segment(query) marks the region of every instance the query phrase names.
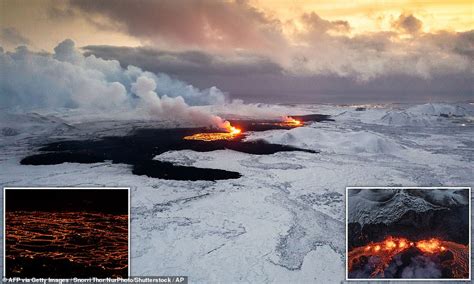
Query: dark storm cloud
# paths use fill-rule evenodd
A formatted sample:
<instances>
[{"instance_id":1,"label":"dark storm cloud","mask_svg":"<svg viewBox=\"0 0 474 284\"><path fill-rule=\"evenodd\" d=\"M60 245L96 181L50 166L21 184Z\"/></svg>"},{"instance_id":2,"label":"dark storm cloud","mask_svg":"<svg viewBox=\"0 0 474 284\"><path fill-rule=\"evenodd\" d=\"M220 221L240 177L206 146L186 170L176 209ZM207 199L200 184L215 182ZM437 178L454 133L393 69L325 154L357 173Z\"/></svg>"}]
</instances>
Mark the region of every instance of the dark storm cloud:
<instances>
[{"instance_id":1,"label":"dark storm cloud","mask_svg":"<svg viewBox=\"0 0 474 284\"><path fill-rule=\"evenodd\" d=\"M19 31L12 27L5 27L0 29L0 41L8 44L15 45L30 44L30 43L29 39L23 36Z\"/></svg>"},{"instance_id":2,"label":"dark storm cloud","mask_svg":"<svg viewBox=\"0 0 474 284\"><path fill-rule=\"evenodd\" d=\"M331 30L341 32L348 32L350 29L350 24L346 21L339 20L337 21L330 21L323 19L318 15L313 12L311 13L306 13L301 16L302 22L310 29L312 33L321 34Z\"/></svg>"},{"instance_id":3,"label":"dark storm cloud","mask_svg":"<svg viewBox=\"0 0 474 284\"><path fill-rule=\"evenodd\" d=\"M350 77L360 81L367 81L381 76L392 75L408 75L426 79L441 74L450 74L470 72L472 45L470 41L471 36L448 32L436 34L421 32L422 22L411 14L402 14L393 24L394 30L350 35L350 23L343 20L332 21L324 19L314 12L306 13L287 23L283 23L268 16L245 1L153 1L147 0L130 3L122 0L112 1L96 1L70 0L70 8L90 19L116 28L141 39L153 46L151 50L141 49L140 52L149 53L155 48L160 49L162 53L153 55L153 64L158 62L163 69L174 73L219 72L238 74L245 72L267 72L269 68L278 71L278 65L286 72L296 75L337 75L341 77ZM143 56L127 49L127 61L143 65L148 62L136 63ZM283 27L293 26L292 32L283 33ZM406 33L412 33L412 37L408 38L399 36ZM147 68L157 70L149 62ZM103 18L109 19L108 24L104 23ZM456 47L444 48L455 43ZM210 57L205 54L221 54ZM151 54L145 54L147 61ZM241 55L235 56L237 50ZM237 58L237 63L231 60ZM194 50L201 50L197 54Z\"/></svg>"},{"instance_id":4,"label":"dark storm cloud","mask_svg":"<svg viewBox=\"0 0 474 284\"><path fill-rule=\"evenodd\" d=\"M353 49L358 50L370 50L378 52L382 52L387 50L391 45L391 37L395 37L397 34L394 32L388 31L386 32L380 32L372 33L357 35L351 38L347 37L341 37L340 39L342 43L349 46Z\"/></svg>"},{"instance_id":5,"label":"dark storm cloud","mask_svg":"<svg viewBox=\"0 0 474 284\"><path fill-rule=\"evenodd\" d=\"M148 71L161 72L177 75L191 75L195 74L208 75L240 75L257 74L261 73L266 74L278 74L284 71L278 64L263 56L245 53L239 53L224 56L214 55L200 51L193 51L177 52L158 50L152 48L142 47L135 47L93 46L87 46L83 48L86 55L92 54L105 59L115 59L120 61L124 66L131 65L140 66Z\"/></svg>"},{"instance_id":6,"label":"dark storm cloud","mask_svg":"<svg viewBox=\"0 0 474 284\"><path fill-rule=\"evenodd\" d=\"M70 19L73 17L77 16L77 14L74 10L69 7L65 5L58 5L59 3L55 3L56 5L52 5L47 11L49 17L60 20L65 20Z\"/></svg>"},{"instance_id":7,"label":"dark storm cloud","mask_svg":"<svg viewBox=\"0 0 474 284\"><path fill-rule=\"evenodd\" d=\"M469 73L437 74L430 78L421 78L404 74L389 74L379 76L367 81L361 82L351 77L342 77L336 74L294 74L287 72L275 62L268 58L240 55L249 61L235 59L223 58L200 51L188 52L174 52L160 51L149 48L138 48L103 46L85 46L86 55L94 55L107 59L116 59L125 67L129 64L135 65L152 72L163 72L174 75L201 88L205 88L210 85L215 85L228 92L234 98L255 102L337 102L341 103L358 102L397 102L401 101L420 102L431 100L457 101L472 99L474 86ZM350 44L381 50L387 49L389 45L383 37L379 35L371 37L359 37L352 40Z\"/></svg>"},{"instance_id":8,"label":"dark storm cloud","mask_svg":"<svg viewBox=\"0 0 474 284\"><path fill-rule=\"evenodd\" d=\"M456 33L444 31L439 32L435 33L427 33L420 37L420 40L429 44L435 46L440 50L465 56L472 61L474 58L474 30L469 31Z\"/></svg>"},{"instance_id":9,"label":"dark storm cloud","mask_svg":"<svg viewBox=\"0 0 474 284\"><path fill-rule=\"evenodd\" d=\"M341 102L345 99L356 100L407 101L472 99L474 86L472 82L474 51L474 31L460 32L439 31L429 33L423 32L423 23L414 14L402 14L393 22L390 30L352 34L350 22L342 20L326 20L314 12L305 13L289 22L281 22L253 7L247 1L155 1L147 0L131 2L122 0L104 1L72 0L56 14L70 13L84 18L106 30L118 30L139 39L150 47L87 46L83 48L87 56L93 54L99 57L118 60L123 67L131 64L150 71L168 73L202 87L215 85L236 97L278 101L287 100L291 95L315 101L322 98Z\"/></svg>"},{"instance_id":10,"label":"dark storm cloud","mask_svg":"<svg viewBox=\"0 0 474 284\"><path fill-rule=\"evenodd\" d=\"M314 103L334 103L409 102L444 101L456 101L473 100L474 85L469 74L460 73L451 75L437 76L430 79L422 79L405 75L388 75L376 78L367 82L358 82L353 79L332 75L291 76L286 74L278 75L267 75L263 74L252 76L233 78L221 76L202 77L198 76L187 76L181 77L197 86L205 86L206 82L212 82L230 93L232 98L239 98L249 102Z\"/></svg>"},{"instance_id":11,"label":"dark storm cloud","mask_svg":"<svg viewBox=\"0 0 474 284\"><path fill-rule=\"evenodd\" d=\"M373 80L377 78L387 76L406 75L424 79L429 79L446 75L473 73L473 31L461 33L442 31L434 33L423 33L421 29L422 23L412 15L400 17L395 25L397 29L390 31L384 31L360 34L352 36L343 34L335 35L329 31L341 30L342 23L335 21L330 22L322 19L316 15L311 15L310 20L304 20L305 26L296 36L302 43L295 52L298 60L293 60L292 65L285 68L296 74L336 75L340 77L349 77L362 82ZM403 37L407 32L412 33L411 37Z\"/></svg>"},{"instance_id":12,"label":"dark storm cloud","mask_svg":"<svg viewBox=\"0 0 474 284\"><path fill-rule=\"evenodd\" d=\"M393 27L399 30L401 30L408 33L416 33L420 31L422 27L422 22L413 15L411 14L407 15L403 14L401 14L397 20L392 23Z\"/></svg>"},{"instance_id":13,"label":"dark storm cloud","mask_svg":"<svg viewBox=\"0 0 474 284\"><path fill-rule=\"evenodd\" d=\"M144 0L131 2L124 0L104 1L70 0L71 7L87 14L105 16L116 24L116 28L126 30L129 34L147 39L157 43L164 39L176 44L193 45L212 47L217 45L221 47L225 46L233 48L243 47L248 48L269 48L276 42L285 43L275 19L268 19L265 14L250 5L245 1L237 1L233 2L200 0L190 1L164 1Z\"/></svg>"}]
</instances>

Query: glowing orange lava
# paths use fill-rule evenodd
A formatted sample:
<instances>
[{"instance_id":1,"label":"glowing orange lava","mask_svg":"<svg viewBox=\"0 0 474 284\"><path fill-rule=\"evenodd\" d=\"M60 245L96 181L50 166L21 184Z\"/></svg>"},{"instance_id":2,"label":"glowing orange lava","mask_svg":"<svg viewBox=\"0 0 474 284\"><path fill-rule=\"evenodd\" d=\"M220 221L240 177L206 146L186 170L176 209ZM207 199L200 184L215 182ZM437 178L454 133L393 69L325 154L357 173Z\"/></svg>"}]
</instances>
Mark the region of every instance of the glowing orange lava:
<instances>
[{"instance_id":1,"label":"glowing orange lava","mask_svg":"<svg viewBox=\"0 0 474 284\"><path fill-rule=\"evenodd\" d=\"M366 246L360 247L355 248L348 253L348 267L349 271L352 271L354 266L355 265L360 262L362 257L375 256L379 258L379 262L375 265L374 270L371 275L372 278L379 274L383 275L384 271L388 266L393 257L409 248L409 241L404 238L400 238L388 237L387 239L381 242L377 243L373 243Z\"/></svg>"},{"instance_id":2,"label":"glowing orange lava","mask_svg":"<svg viewBox=\"0 0 474 284\"><path fill-rule=\"evenodd\" d=\"M298 127L303 125L304 124L300 121L288 116L284 116L286 117L283 117L283 122L280 123L281 126L292 127Z\"/></svg>"},{"instance_id":3,"label":"glowing orange lava","mask_svg":"<svg viewBox=\"0 0 474 284\"><path fill-rule=\"evenodd\" d=\"M37 263L43 264L37 270L54 267L58 262L64 267L64 262L69 263L69 266L77 268L80 273L84 269L94 269L94 273L110 277L127 277L128 272L128 216L99 213L75 212L39 212L12 211L14 212L6 212L6 246L7 274L13 276L21 276L29 270L33 269Z\"/></svg>"},{"instance_id":4,"label":"glowing orange lava","mask_svg":"<svg viewBox=\"0 0 474 284\"><path fill-rule=\"evenodd\" d=\"M452 259L447 260L441 263L445 267L449 267L451 270L455 278L468 278L469 257L468 246L448 241L443 241L433 238L432 239L419 241L416 245L418 249L424 253L429 254L440 254L449 251L452 255Z\"/></svg>"},{"instance_id":5,"label":"glowing orange lava","mask_svg":"<svg viewBox=\"0 0 474 284\"><path fill-rule=\"evenodd\" d=\"M421 251L425 253L431 253L429 254L438 253L445 250L445 247L441 245L441 241L437 239L433 238L429 240L422 240L416 243L416 247Z\"/></svg>"},{"instance_id":6,"label":"glowing orange lava","mask_svg":"<svg viewBox=\"0 0 474 284\"><path fill-rule=\"evenodd\" d=\"M381 242L373 243L352 249L348 254L348 270L352 271L357 264L361 262L363 257L376 257L378 260L373 269L371 277L383 277L385 269L388 267L393 257L412 247L417 249L424 254L443 254L449 252L452 254L452 258L446 260L441 263L443 267L450 269L454 278L467 278L469 274L469 253L468 246L448 241L443 241L435 238L413 242L403 238L390 237Z\"/></svg>"},{"instance_id":7,"label":"glowing orange lava","mask_svg":"<svg viewBox=\"0 0 474 284\"><path fill-rule=\"evenodd\" d=\"M182 139L189 140L213 141L220 140L232 140L236 138L237 136L241 134L241 130L233 126L227 121L221 126L221 127L227 131L227 132L204 133L198 133L193 135L187 136L186 136Z\"/></svg>"},{"instance_id":8,"label":"glowing orange lava","mask_svg":"<svg viewBox=\"0 0 474 284\"><path fill-rule=\"evenodd\" d=\"M233 126L230 126L229 129L228 128L230 134L233 135L237 135L241 133L241 130Z\"/></svg>"}]
</instances>

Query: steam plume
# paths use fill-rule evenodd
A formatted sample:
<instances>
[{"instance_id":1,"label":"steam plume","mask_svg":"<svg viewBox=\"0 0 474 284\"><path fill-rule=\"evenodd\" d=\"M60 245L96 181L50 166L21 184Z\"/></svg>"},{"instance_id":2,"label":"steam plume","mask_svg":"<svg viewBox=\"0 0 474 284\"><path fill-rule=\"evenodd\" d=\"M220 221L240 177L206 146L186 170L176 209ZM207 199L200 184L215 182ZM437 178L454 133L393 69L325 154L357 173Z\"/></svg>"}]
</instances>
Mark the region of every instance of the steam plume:
<instances>
[{"instance_id":1,"label":"steam plume","mask_svg":"<svg viewBox=\"0 0 474 284\"><path fill-rule=\"evenodd\" d=\"M93 55L85 56L76 49L73 40L67 39L60 43L54 50L54 54L42 53L36 53L28 50L25 46L19 47L13 52L6 52L0 48L0 62L2 77L2 86L0 90L0 104L6 108L31 109L37 108L54 109L65 108L84 109L95 109L105 112L130 112L140 115L145 115L155 119L168 119L187 122L209 126L223 127L224 121L218 117L193 107L199 105L216 105L225 103L225 95L216 87L200 90L186 83L172 78L164 74L156 74L144 71L135 66L121 67L119 62L115 60L104 60Z\"/></svg>"}]
</instances>

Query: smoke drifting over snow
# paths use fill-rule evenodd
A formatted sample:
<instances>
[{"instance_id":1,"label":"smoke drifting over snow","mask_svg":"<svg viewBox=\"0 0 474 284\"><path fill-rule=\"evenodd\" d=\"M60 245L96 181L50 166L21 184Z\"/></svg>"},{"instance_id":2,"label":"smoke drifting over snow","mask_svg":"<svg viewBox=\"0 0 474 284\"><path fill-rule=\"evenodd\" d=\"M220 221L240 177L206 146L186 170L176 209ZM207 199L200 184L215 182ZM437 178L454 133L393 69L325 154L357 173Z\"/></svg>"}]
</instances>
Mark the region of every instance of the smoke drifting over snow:
<instances>
[{"instance_id":1,"label":"smoke drifting over snow","mask_svg":"<svg viewBox=\"0 0 474 284\"><path fill-rule=\"evenodd\" d=\"M431 279L435 279L442 278L443 274L442 269L440 262L438 258L434 256L422 255L418 255L410 257L408 265L402 261L402 257L399 255L394 258L394 259L386 270L385 275L386 278L396 278L397 275L402 278L407 279L418 279L422 278Z\"/></svg>"},{"instance_id":2,"label":"smoke drifting over snow","mask_svg":"<svg viewBox=\"0 0 474 284\"><path fill-rule=\"evenodd\" d=\"M141 99L139 102L142 108L147 110L152 117L164 117L178 121L189 121L197 124L219 126L217 127L225 128L224 121L218 117L193 108L187 105L185 101L181 96L173 98L166 96L159 97L155 91L157 87L155 80L146 76L142 76L137 79L135 83L132 82L131 91Z\"/></svg>"},{"instance_id":3,"label":"smoke drifting over snow","mask_svg":"<svg viewBox=\"0 0 474 284\"><path fill-rule=\"evenodd\" d=\"M216 87L200 90L184 82L172 78L164 74L155 74L130 65L125 69L121 67L119 62L115 60L104 60L93 55L87 56L83 55L76 49L73 40L67 39L60 43L54 50L53 54L31 52L24 46L18 48L13 52L5 52L0 48L0 63L2 72L2 82L0 92L0 103L3 107L24 109L43 108L49 109L60 108L84 108L115 112L132 112L138 115L146 115L156 119L175 119L192 122L198 124L218 126L221 122L219 118L196 109L191 106L221 104L225 103L225 95Z\"/></svg>"},{"instance_id":4,"label":"smoke drifting over snow","mask_svg":"<svg viewBox=\"0 0 474 284\"><path fill-rule=\"evenodd\" d=\"M412 258L409 266L403 269L402 274L402 278L441 278L442 274L441 268L438 263L434 262L430 257L426 256L417 256Z\"/></svg>"},{"instance_id":5,"label":"smoke drifting over snow","mask_svg":"<svg viewBox=\"0 0 474 284\"><path fill-rule=\"evenodd\" d=\"M403 262L401 255L397 255L391 262L389 266L384 271L383 278L421 279L438 279L443 277L442 268L439 261L436 257L432 257L424 255L418 255L410 257L408 264ZM356 271L351 272L351 278L362 278L366 279L371 278L371 274L373 271L373 266L380 261L377 257L370 257L365 265ZM375 278L380 278L380 274L379 276Z\"/></svg>"}]
</instances>

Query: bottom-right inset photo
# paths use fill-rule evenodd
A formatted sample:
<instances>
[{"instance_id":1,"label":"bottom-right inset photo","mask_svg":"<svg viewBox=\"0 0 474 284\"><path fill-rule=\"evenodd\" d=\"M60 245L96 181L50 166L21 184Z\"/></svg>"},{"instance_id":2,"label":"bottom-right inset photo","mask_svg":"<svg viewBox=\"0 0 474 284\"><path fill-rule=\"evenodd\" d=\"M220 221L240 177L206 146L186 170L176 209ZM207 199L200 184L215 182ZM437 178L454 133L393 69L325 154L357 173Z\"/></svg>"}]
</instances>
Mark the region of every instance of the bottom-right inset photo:
<instances>
[{"instance_id":1,"label":"bottom-right inset photo","mask_svg":"<svg viewBox=\"0 0 474 284\"><path fill-rule=\"evenodd\" d=\"M445 280L451 279L464 280L471 280L470 250L471 238L471 189L467 187L347 187L346 192L346 250L346 280L416 279Z\"/></svg>"}]
</instances>

